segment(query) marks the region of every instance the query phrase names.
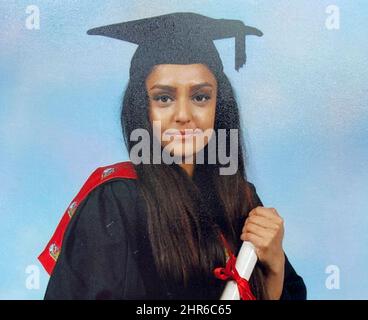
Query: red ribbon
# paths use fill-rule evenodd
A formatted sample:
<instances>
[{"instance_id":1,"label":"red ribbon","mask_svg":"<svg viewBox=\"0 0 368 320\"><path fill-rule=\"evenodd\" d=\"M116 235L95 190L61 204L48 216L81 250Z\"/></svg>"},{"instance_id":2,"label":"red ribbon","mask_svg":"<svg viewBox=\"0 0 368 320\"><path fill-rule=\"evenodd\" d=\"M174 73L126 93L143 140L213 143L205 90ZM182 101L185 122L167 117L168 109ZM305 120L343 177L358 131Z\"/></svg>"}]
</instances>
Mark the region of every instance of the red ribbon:
<instances>
[{"instance_id":1,"label":"red ribbon","mask_svg":"<svg viewBox=\"0 0 368 320\"><path fill-rule=\"evenodd\" d=\"M229 258L227 262L225 267L219 267L214 269L214 273L215 277L221 280L234 280L237 284L241 301L242 300L256 300L256 299L252 292L248 281L240 276L236 268L236 258L235 256L228 247L226 241L222 235L221 235L224 242L227 250L228 250Z\"/></svg>"}]
</instances>

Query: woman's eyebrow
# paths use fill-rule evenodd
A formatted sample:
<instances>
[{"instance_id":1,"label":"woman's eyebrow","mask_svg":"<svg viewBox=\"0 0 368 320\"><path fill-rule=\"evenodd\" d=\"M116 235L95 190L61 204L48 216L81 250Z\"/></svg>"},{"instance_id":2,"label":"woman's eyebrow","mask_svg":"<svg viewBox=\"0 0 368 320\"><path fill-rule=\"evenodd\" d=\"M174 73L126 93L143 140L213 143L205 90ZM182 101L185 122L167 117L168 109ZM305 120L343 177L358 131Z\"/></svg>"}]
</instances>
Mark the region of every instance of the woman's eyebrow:
<instances>
[{"instance_id":1,"label":"woman's eyebrow","mask_svg":"<svg viewBox=\"0 0 368 320\"><path fill-rule=\"evenodd\" d=\"M153 86L149 89L151 90L156 88L172 92L174 92L176 91L176 87L174 87L167 85L157 84ZM213 87L212 84L211 84L207 82L205 82L191 86L191 90L197 90L203 87Z\"/></svg>"},{"instance_id":2,"label":"woman's eyebrow","mask_svg":"<svg viewBox=\"0 0 368 320\"><path fill-rule=\"evenodd\" d=\"M202 83L195 85L190 88L193 90L197 90L202 88L203 87L211 87L211 88L213 87L212 84L208 83L209 82L206 82Z\"/></svg>"},{"instance_id":3,"label":"woman's eyebrow","mask_svg":"<svg viewBox=\"0 0 368 320\"><path fill-rule=\"evenodd\" d=\"M164 90L168 91L172 91L172 92L176 91L176 88L171 86L165 85L157 84L153 86L150 89L150 90L155 89L155 88Z\"/></svg>"}]
</instances>

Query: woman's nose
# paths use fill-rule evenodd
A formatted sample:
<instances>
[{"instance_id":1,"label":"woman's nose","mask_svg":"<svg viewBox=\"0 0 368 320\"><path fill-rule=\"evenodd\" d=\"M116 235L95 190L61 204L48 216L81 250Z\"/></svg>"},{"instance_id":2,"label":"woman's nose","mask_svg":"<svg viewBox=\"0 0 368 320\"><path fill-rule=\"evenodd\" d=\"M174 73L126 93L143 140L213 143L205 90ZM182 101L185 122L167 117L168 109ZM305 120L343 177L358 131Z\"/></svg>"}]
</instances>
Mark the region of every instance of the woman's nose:
<instances>
[{"instance_id":1,"label":"woman's nose","mask_svg":"<svg viewBox=\"0 0 368 320\"><path fill-rule=\"evenodd\" d=\"M182 123L186 123L192 120L192 116L191 109L189 102L184 98L182 98L177 100L176 112L175 117L175 121L178 122Z\"/></svg>"}]
</instances>

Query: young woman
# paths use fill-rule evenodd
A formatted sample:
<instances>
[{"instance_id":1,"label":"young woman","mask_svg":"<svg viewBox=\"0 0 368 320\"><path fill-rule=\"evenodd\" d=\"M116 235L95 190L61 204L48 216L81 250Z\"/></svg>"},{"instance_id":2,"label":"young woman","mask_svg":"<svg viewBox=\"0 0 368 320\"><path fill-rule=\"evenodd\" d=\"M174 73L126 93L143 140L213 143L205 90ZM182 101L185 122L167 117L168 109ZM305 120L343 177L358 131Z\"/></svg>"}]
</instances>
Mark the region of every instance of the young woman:
<instances>
[{"instance_id":1,"label":"young woman","mask_svg":"<svg viewBox=\"0 0 368 320\"><path fill-rule=\"evenodd\" d=\"M53 257L57 264L48 264L51 275L45 299L219 299L226 283L215 275L214 269L227 265L226 245L236 256L244 239L252 242L256 249L258 260L249 282L251 291L257 299L306 299L306 290L303 280L295 271L286 257L282 245L284 232L283 221L276 209L264 207L253 184L247 181L244 143L242 139L238 106L213 40L232 36L236 36L236 69L245 64L244 39L247 34L261 35L260 31L235 20L213 19L193 13L174 13L165 15L92 29L88 34L97 34L132 42L139 45L131 63L130 76L122 104L121 121L126 144L131 156L137 145L137 140L132 138L136 129L144 129L150 136L141 153L149 154L150 163L123 162L96 170L69 207L58 237L59 247L51 241L43 254ZM236 147L229 158L237 166L233 174L221 174L222 162L220 152L224 149L218 136L219 129L225 129L225 150ZM160 163L153 162L155 144L159 143ZM230 128L239 134L235 138L230 132ZM214 162L208 161L210 154L216 158ZM214 140L216 149L209 148ZM175 162L166 163L170 156ZM207 129L213 134L204 136ZM198 161L201 153L204 161Z\"/></svg>"}]
</instances>

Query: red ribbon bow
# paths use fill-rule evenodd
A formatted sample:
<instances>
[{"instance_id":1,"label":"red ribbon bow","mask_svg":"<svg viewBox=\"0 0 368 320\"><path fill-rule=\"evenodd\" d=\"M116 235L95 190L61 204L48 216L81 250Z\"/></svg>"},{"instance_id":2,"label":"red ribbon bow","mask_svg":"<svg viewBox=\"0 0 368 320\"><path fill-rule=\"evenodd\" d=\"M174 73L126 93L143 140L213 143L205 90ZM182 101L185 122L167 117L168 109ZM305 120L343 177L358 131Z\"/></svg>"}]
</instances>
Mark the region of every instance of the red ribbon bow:
<instances>
[{"instance_id":1,"label":"red ribbon bow","mask_svg":"<svg viewBox=\"0 0 368 320\"><path fill-rule=\"evenodd\" d=\"M256 300L255 296L252 294L250 286L248 281L240 276L236 268L236 258L232 252L227 247L228 255L229 253L229 258L227 262L225 267L219 267L214 269L214 273L215 277L221 280L229 280L227 279L234 280L237 284L238 289L241 300ZM226 245L226 241L223 237L223 239Z\"/></svg>"}]
</instances>

